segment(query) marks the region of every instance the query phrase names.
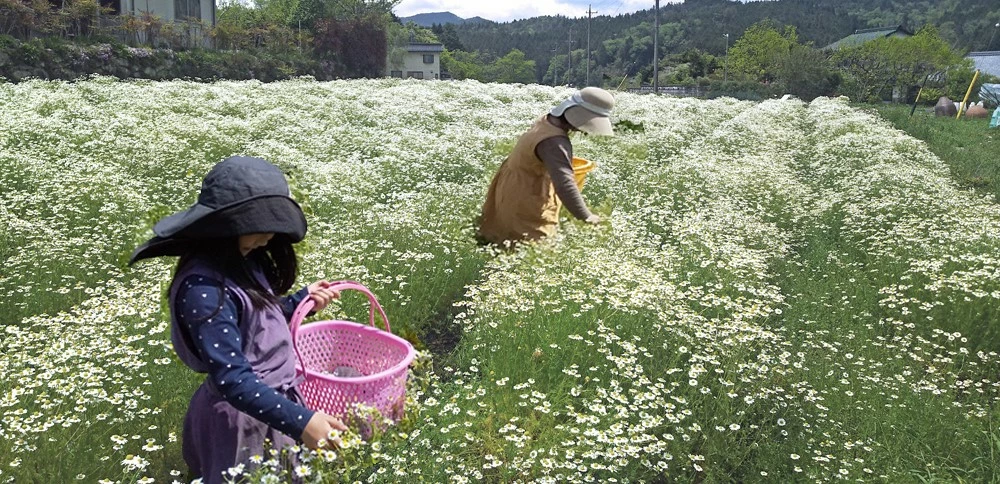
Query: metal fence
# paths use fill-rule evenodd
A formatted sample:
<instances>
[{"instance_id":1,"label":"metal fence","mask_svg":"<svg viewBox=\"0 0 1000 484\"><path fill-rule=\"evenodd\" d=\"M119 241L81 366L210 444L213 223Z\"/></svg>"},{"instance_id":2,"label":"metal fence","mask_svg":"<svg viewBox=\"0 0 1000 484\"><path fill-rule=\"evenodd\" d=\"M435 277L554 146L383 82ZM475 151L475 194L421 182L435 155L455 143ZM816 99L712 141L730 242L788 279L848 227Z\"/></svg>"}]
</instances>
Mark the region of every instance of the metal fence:
<instances>
[{"instance_id":1,"label":"metal fence","mask_svg":"<svg viewBox=\"0 0 1000 484\"><path fill-rule=\"evenodd\" d=\"M670 95L682 97L701 97L708 94L708 89L696 86L659 86L658 93L664 95ZM628 88L628 92L643 94L651 94L655 92L653 86L642 86L637 88Z\"/></svg>"}]
</instances>

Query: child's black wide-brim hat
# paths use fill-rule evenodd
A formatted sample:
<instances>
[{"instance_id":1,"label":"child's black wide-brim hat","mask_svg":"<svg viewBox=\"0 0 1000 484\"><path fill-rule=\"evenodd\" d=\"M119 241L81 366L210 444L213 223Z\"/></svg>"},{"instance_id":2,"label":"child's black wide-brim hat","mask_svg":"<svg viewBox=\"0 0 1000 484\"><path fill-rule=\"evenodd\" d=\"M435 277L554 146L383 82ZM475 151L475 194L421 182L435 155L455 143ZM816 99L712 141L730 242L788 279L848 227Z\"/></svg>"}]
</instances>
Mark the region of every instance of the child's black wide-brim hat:
<instances>
[{"instance_id":1,"label":"child's black wide-brim hat","mask_svg":"<svg viewBox=\"0 0 1000 484\"><path fill-rule=\"evenodd\" d=\"M130 264L142 259L161 256L180 255L196 240L226 238L259 233L285 234L292 243L300 242L304 237L307 229L306 220L299 204L292 199L287 181L280 169L263 159L250 157L230 157L215 165L205 177L196 203L189 208L160 219L153 227L154 237L137 248L130 258Z\"/></svg>"}]
</instances>

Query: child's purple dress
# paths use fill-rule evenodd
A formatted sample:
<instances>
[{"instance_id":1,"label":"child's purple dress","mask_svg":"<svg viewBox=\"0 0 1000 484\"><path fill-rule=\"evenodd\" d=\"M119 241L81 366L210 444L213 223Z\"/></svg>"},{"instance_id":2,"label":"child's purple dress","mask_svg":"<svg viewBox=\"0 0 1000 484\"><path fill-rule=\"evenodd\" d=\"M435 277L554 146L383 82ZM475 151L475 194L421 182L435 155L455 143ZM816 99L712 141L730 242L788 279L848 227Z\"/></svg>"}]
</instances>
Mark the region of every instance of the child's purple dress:
<instances>
[{"instance_id":1,"label":"child's purple dress","mask_svg":"<svg viewBox=\"0 0 1000 484\"><path fill-rule=\"evenodd\" d=\"M192 396L184 422L183 435L183 456L191 471L200 475L205 483L222 482L222 474L236 464L243 463L252 468L249 458L260 454L266 461L270 456L265 454L265 440L269 441L268 448L278 449L296 443L293 439L262 422L238 410L224 400L211 378L207 378ZM242 348L260 382L281 393L294 402L301 404L302 400L296 389L298 383L295 366L296 360L287 319L280 308L272 306L262 309L254 308L245 292L202 261L195 260L187 264L175 277L170 292L170 307L175 308L181 282L191 275L207 276L224 283L226 290L240 299L242 310L239 326ZM207 365L197 357L197 352L189 340L191 336L180 328L176 315L172 315L171 334L174 348L181 360L195 371L207 372Z\"/></svg>"}]
</instances>

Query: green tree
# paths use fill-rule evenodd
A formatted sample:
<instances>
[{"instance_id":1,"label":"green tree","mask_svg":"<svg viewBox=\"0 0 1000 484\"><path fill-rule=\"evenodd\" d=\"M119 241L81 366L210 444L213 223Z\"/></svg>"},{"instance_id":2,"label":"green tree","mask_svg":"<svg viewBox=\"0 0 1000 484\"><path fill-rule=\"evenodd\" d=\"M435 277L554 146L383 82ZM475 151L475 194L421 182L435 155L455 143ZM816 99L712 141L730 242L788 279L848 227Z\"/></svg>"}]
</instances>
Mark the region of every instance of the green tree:
<instances>
[{"instance_id":1,"label":"green tree","mask_svg":"<svg viewBox=\"0 0 1000 484\"><path fill-rule=\"evenodd\" d=\"M775 76L784 92L793 94L804 100L811 100L817 97L833 94L840 85L842 76L832 65L827 55L823 52L806 45L794 45L786 57L781 58L775 67Z\"/></svg>"},{"instance_id":2,"label":"green tree","mask_svg":"<svg viewBox=\"0 0 1000 484\"><path fill-rule=\"evenodd\" d=\"M289 23L292 27L302 27L310 30L314 29L316 21L324 17L325 7L322 0L297 0L290 14Z\"/></svg>"},{"instance_id":3,"label":"green tree","mask_svg":"<svg viewBox=\"0 0 1000 484\"><path fill-rule=\"evenodd\" d=\"M487 67L485 74L485 80L493 82L508 83L532 83L536 82L535 69L535 61L526 59L525 54L518 49L514 49L503 57Z\"/></svg>"},{"instance_id":4,"label":"green tree","mask_svg":"<svg viewBox=\"0 0 1000 484\"><path fill-rule=\"evenodd\" d=\"M446 49L454 51L462 51L466 50L464 46L459 38L454 25L450 23L442 25L438 24L433 25L431 29Z\"/></svg>"},{"instance_id":5,"label":"green tree","mask_svg":"<svg viewBox=\"0 0 1000 484\"><path fill-rule=\"evenodd\" d=\"M567 56L565 55L555 55L550 59L546 71L543 76L542 82L548 84L566 84Z\"/></svg>"},{"instance_id":6,"label":"green tree","mask_svg":"<svg viewBox=\"0 0 1000 484\"><path fill-rule=\"evenodd\" d=\"M745 31L743 35L733 46L729 51L729 68L731 72L748 80L767 82L774 81L778 67L787 57L794 46L798 45L798 37L794 26L786 26L781 32L774 21L767 19L753 25Z\"/></svg>"},{"instance_id":7,"label":"green tree","mask_svg":"<svg viewBox=\"0 0 1000 484\"><path fill-rule=\"evenodd\" d=\"M441 70L455 79L473 79L482 80L484 69L484 63L480 57L479 52L467 52L459 50L454 51L446 49L441 56Z\"/></svg>"},{"instance_id":8,"label":"green tree","mask_svg":"<svg viewBox=\"0 0 1000 484\"><path fill-rule=\"evenodd\" d=\"M878 101L894 88L905 91L918 84L928 75L943 77L945 73L956 68L962 64L962 56L952 50L948 43L941 38L937 30L932 25L923 28L911 37L892 37L876 39L854 47L840 49L833 58L849 78L846 91L853 99L865 101Z\"/></svg>"},{"instance_id":9,"label":"green tree","mask_svg":"<svg viewBox=\"0 0 1000 484\"><path fill-rule=\"evenodd\" d=\"M336 63L345 77L378 77L384 74L388 45L383 23L376 16L371 17L351 18L342 20L332 19L325 19L318 22L316 36L314 43L317 55Z\"/></svg>"},{"instance_id":10,"label":"green tree","mask_svg":"<svg viewBox=\"0 0 1000 484\"><path fill-rule=\"evenodd\" d=\"M362 19L381 18L387 21L392 18L392 9L398 5L401 0L325 0L326 8L326 15L338 19Z\"/></svg>"}]
</instances>

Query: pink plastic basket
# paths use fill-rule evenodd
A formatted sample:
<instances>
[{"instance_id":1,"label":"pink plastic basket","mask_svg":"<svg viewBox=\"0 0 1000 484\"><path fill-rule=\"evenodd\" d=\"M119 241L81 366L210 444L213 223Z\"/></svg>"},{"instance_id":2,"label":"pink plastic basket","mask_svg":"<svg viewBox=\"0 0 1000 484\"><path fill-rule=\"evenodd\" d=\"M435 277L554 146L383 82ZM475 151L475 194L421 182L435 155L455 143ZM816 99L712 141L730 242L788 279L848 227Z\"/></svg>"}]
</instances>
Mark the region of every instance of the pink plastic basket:
<instances>
[{"instance_id":1,"label":"pink plastic basket","mask_svg":"<svg viewBox=\"0 0 1000 484\"><path fill-rule=\"evenodd\" d=\"M409 342L391 333L388 319L375 297L365 286L352 281L338 281L329 288L339 291L354 290L364 293L370 302L370 320L367 326L356 322L336 320L320 321L302 325L302 321L315 305L311 298L304 299L295 310L290 322L293 344L299 360L298 369L304 373L305 381L298 386L308 408L343 418L355 404L362 404L377 408L386 417L396 420L402 417L408 368L415 356L415 350ZM377 310L385 325L385 331L375 328L375 314Z\"/></svg>"}]
</instances>

